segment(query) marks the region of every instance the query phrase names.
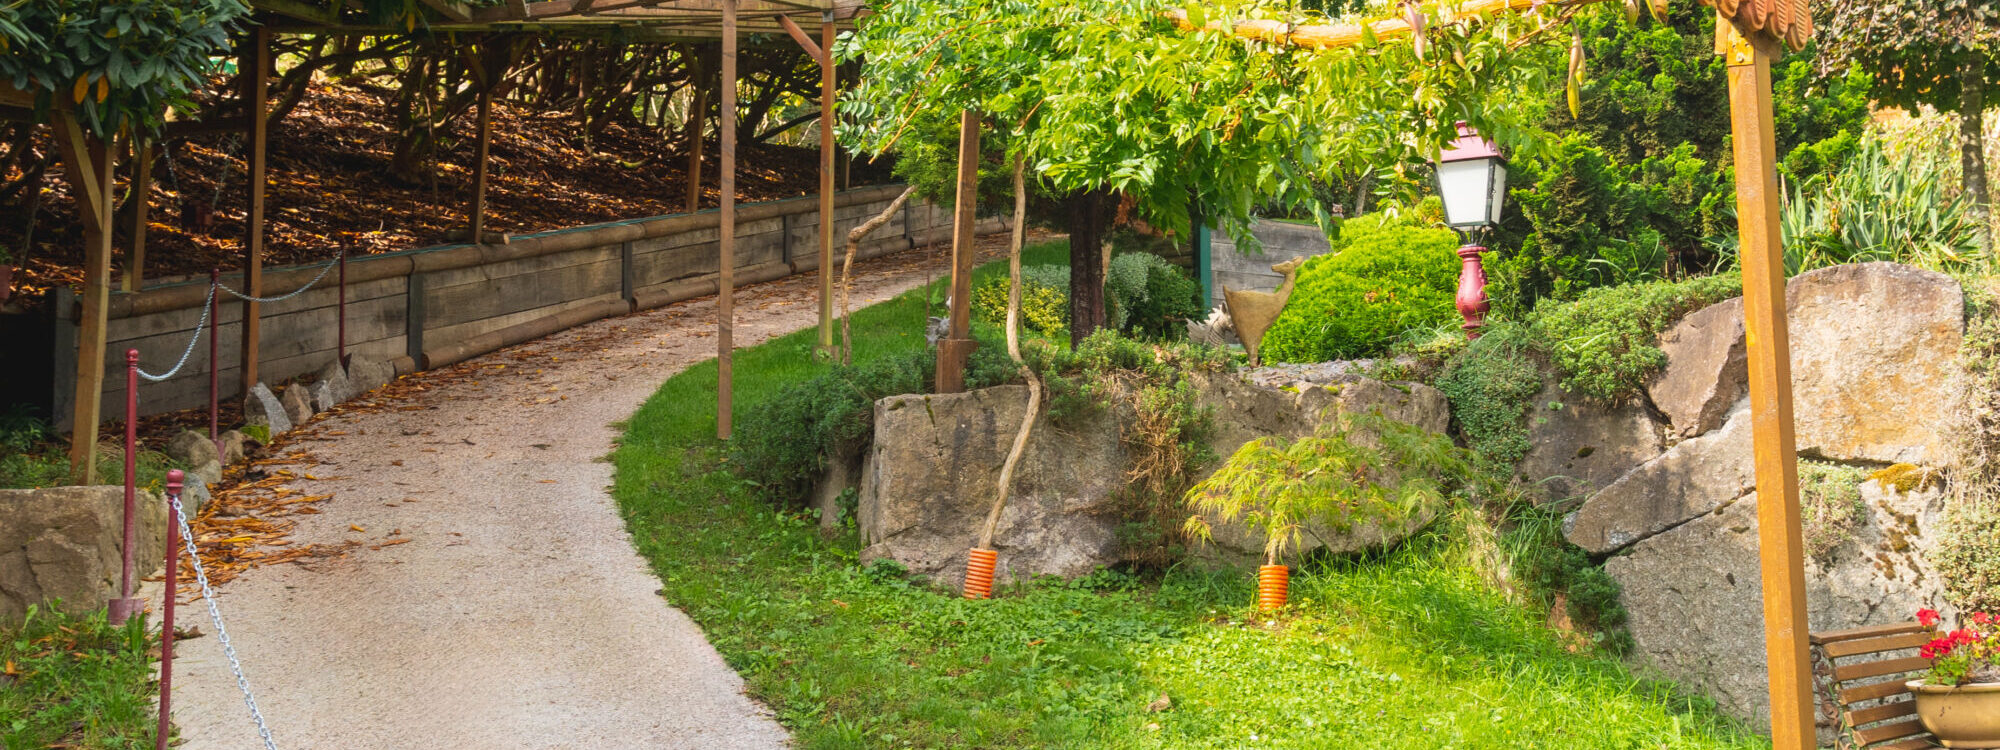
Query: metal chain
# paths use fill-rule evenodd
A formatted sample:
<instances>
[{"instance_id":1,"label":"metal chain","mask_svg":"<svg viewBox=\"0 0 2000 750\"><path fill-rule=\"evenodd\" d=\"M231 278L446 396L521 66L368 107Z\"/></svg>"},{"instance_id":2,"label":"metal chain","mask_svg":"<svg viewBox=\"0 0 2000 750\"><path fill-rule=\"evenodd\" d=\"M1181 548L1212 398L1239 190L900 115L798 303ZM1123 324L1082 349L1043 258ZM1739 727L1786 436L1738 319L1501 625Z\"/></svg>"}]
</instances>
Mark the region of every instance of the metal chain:
<instances>
[{"instance_id":1,"label":"metal chain","mask_svg":"<svg viewBox=\"0 0 2000 750\"><path fill-rule=\"evenodd\" d=\"M311 282L290 293L274 297L265 298L253 297L232 289L225 285L218 284L220 289L242 300L260 303L272 303L286 300L297 296L309 290L325 277L338 262L339 257L326 262L319 274Z\"/></svg>"},{"instance_id":2,"label":"metal chain","mask_svg":"<svg viewBox=\"0 0 2000 750\"><path fill-rule=\"evenodd\" d=\"M196 344L206 330L216 291L216 285L212 284L208 292L207 298L202 307L202 312L193 334L178 362L166 373L155 375L147 372L143 369L138 369L137 373L141 378L150 382L158 382L166 380L179 372L189 360Z\"/></svg>"},{"instance_id":3,"label":"metal chain","mask_svg":"<svg viewBox=\"0 0 2000 750\"><path fill-rule=\"evenodd\" d=\"M228 662L266 750L277 750L272 736L249 685L223 622L215 597L199 557L195 539L187 520L179 495L175 493L168 498L185 544L185 550L191 561L213 624L216 629L219 643ZM168 591L167 596L176 596L178 592Z\"/></svg>"}]
</instances>

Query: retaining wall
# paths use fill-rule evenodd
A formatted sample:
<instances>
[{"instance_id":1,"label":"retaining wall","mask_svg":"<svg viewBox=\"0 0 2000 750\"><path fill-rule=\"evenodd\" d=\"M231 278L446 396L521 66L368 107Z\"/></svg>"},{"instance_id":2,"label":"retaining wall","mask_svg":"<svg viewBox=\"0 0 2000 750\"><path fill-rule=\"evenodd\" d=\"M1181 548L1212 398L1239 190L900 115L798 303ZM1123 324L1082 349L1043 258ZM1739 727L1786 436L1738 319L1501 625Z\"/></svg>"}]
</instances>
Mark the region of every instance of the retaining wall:
<instances>
[{"instance_id":1,"label":"retaining wall","mask_svg":"<svg viewBox=\"0 0 2000 750\"><path fill-rule=\"evenodd\" d=\"M396 362L399 374L442 366L582 323L716 293L720 215L712 210L586 226L518 236L505 245L450 245L356 258L346 264L347 352ZM208 285L203 279L113 295L109 306L107 371L102 395L106 420L123 416L125 351L136 347L148 372L163 372L179 358L201 318ZM818 199L812 196L738 206L734 282L742 286L818 269ZM333 272L297 298L261 305L260 377L276 384L317 370L336 357L338 289ZM861 245L856 256L866 258L950 239L950 210L913 200ZM203 338L184 369L166 382L140 384L140 410L149 414L207 405L208 341ZM53 398L59 429L68 430L75 381L78 304L65 289L56 299ZM240 398L242 303L229 299L220 306L217 331L220 398ZM835 198L835 262L841 260L846 232L884 209L904 187L889 185L844 191ZM321 272L317 265L264 270L262 297L276 296L301 288ZM1006 230L1002 219L986 218L977 226L982 234ZM240 289L240 275L227 275L222 283Z\"/></svg>"}]
</instances>

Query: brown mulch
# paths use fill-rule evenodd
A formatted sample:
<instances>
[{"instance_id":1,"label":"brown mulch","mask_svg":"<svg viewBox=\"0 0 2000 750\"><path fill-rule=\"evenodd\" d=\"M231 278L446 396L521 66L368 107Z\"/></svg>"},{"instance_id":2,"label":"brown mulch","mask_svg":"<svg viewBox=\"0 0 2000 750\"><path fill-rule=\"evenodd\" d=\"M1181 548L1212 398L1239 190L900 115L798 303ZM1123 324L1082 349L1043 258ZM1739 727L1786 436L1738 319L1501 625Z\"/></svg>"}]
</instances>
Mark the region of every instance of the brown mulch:
<instances>
[{"instance_id":1,"label":"brown mulch","mask_svg":"<svg viewBox=\"0 0 2000 750\"><path fill-rule=\"evenodd\" d=\"M333 257L343 233L355 236L355 254L391 252L445 243L449 233L464 230L471 191L471 163L476 147L470 117L445 138L430 184L404 185L388 175L394 141L385 89L317 82L295 111L270 134L265 266L296 265ZM488 194L488 231L521 233L682 212L685 206L686 160L680 139L629 123L615 124L585 144L580 127L564 113L542 113L506 101L496 102ZM241 134L209 134L171 143L157 163L151 196L145 274L149 284L240 267L246 218L244 145ZM53 168L36 218L33 249L20 247L26 226L0 226L0 243L16 251L16 303L38 305L56 286L81 284L82 235L60 165ZM740 202L799 197L817 190L817 149L747 144L739 150L737 192ZM205 232L181 228L183 207L198 200L215 203L214 224ZM705 164L703 208L716 205L717 139L710 137ZM857 160L848 179L857 186L888 180L887 166ZM121 275L127 229L119 230L113 276ZM39 147L53 158L53 142L45 137ZM121 163L121 181L131 176Z\"/></svg>"}]
</instances>

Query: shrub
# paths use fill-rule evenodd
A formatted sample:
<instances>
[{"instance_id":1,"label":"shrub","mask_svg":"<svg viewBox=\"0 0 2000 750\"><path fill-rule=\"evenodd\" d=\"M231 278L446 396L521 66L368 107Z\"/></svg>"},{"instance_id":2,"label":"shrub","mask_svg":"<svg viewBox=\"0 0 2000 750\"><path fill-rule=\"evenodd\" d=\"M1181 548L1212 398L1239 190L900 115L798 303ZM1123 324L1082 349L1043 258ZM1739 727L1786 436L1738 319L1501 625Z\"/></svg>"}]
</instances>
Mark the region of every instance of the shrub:
<instances>
[{"instance_id":1,"label":"shrub","mask_svg":"<svg viewBox=\"0 0 2000 750\"><path fill-rule=\"evenodd\" d=\"M1107 283L1115 326L1132 334L1153 339L1178 339L1186 336L1186 321L1207 313L1200 283L1190 278L1178 267L1153 254L1129 254L1114 257Z\"/></svg>"},{"instance_id":2,"label":"shrub","mask_svg":"<svg viewBox=\"0 0 2000 750\"><path fill-rule=\"evenodd\" d=\"M1265 359L1275 362L1314 362L1379 355L1408 330L1433 326L1456 317L1454 300L1459 266L1456 236L1449 230L1425 227L1375 214L1343 222L1340 238L1331 253L1311 259L1298 271L1296 287L1285 309L1266 334L1261 348Z\"/></svg>"},{"instance_id":3,"label":"shrub","mask_svg":"<svg viewBox=\"0 0 2000 750\"><path fill-rule=\"evenodd\" d=\"M1490 469L1506 475L1529 451L1525 415L1529 401L1541 388L1541 376L1526 329L1518 324L1502 322L1486 326L1480 338L1470 343L1445 365L1435 384L1449 399L1452 415L1468 445Z\"/></svg>"},{"instance_id":4,"label":"shrub","mask_svg":"<svg viewBox=\"0 0 2000 750\"><path fill-rule=\"evenodd\" d=\"M1646 378L1665 365L1665 354L1655 346L1658 334L1686 314L1700 308L1741 294L1741 278L1733 274L1691 278L1680 282L1658 281L1592 289L1574 301L1540 306L1528 319L1533 338L1544 346L1561 373L1563 388L1612 403L1622 402L1639 392Z\"/></svg>"},{"instance_id":5,"label":"shrub","mask_svg":"<svg viewBox=\"0 0 2000 750\"><path fill-rule=\"evenodd\" d=\"M1830 176L1816 175L1798 182L1786 195L1781 217L1787 274L1845 263L1873 261L1893 261L1945 272L1984 270L1991 259L1981 248L1978 222L1972 217L1968 196L1949 194L1949 155L1941 149L1911 149L1892 155L1878 136L1868 136L1846 166ZM1726 248L1735 246L1734 239L1724 241Z\"/></svg>"},{"instance_id":6,"label":"shrub","mask_svg":"<svg viewBox=\"0 0 2000 750\"><path fill-rule=\"evenodd\" d=\"M1853 529L1866 515L1866 507L1859 493L1859 484L1871 477L1862 469L1830 463L1802 460L1797 465L1800 484L1802 522L1806 552L1812 558L1822 560L1840 545L1853 539Z\"/></svg>"},{"instance_id":7,"label":"shrub","mask_svg":"<svg viewBox=\"0 0 2000 750\"><path fill-rule=\"evenodd\" d=\"M1036 265L1022 268L1022 326L1053 338L1068 338L1069 296L1069 270L1066 266ZM974 287L971 303L973 311L979 319L998 325L1005 325L1011 279L1004 275L986 279Z\"/></svg>"},{"instance_id":8,"label":"shrub","mask_svg":"<svg viewBox=\"0 0 2000 750\"><path fill-rule=\"evenodd\" d=\"M1965 400L1958 424L1950 425L1955 437L1956 468L1951 478L1952 501L1947 503L1944 522L1938 528L1938 543L1927 555L1927 560L1939 571L1948 602L1963 610L2000 611L2000 279L1964 279L1967 319L1958 359L1965 372Z\"/></svg>"},{"instance_id":9,"label":"shrub","mask_svg":"<svg viewBox=\"0 0 2000 750\"><path fill-rule=\"evenodd\" d=\"M1636 200L1625 169L1582 134L1573 134L1553 141L1544 155L1519 161L1508 197L1520 214L1514 225L1526 224L1528 228L1517 247L1508 247L1504 239L1491 245L1507 249L1487 254L1484 264L1489 280L1488 295L1497 316L1520 318L1544 299L1571 299L1585 289L1619 279L1618 266L1598 262L1609 248L1635 235L1634 217Z\"/></svg>"}]
</instances>

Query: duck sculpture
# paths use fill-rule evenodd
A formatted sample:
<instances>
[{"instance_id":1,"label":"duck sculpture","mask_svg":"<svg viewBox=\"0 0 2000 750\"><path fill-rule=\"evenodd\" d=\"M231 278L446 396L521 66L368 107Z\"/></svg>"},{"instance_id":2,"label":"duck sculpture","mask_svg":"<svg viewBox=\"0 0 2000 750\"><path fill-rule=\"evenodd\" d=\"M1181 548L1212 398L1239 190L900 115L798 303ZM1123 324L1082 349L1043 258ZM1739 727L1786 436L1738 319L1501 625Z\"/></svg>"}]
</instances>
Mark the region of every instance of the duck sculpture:
<instances>
[{"instance_id":1,"label":"duck sculpture","mask_svg":"<svg viewBox=\"0 0 2000 750\"><path fill-rule=\"evenodd\" d=\"M1274 291L1232 290L1223 285L1224 300L1236 333L1246 349L1252 366L1261 366L1260 349L1262 337L1279 316L1294 288L1297 270L1306 262L1304 257L1296 256L1290 260L1271 266L1272 270L1284 275L1283 283Z\"/></svg>"}]
</instances>

